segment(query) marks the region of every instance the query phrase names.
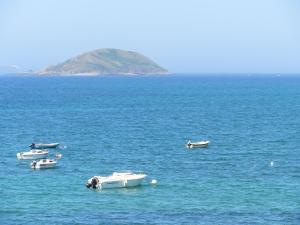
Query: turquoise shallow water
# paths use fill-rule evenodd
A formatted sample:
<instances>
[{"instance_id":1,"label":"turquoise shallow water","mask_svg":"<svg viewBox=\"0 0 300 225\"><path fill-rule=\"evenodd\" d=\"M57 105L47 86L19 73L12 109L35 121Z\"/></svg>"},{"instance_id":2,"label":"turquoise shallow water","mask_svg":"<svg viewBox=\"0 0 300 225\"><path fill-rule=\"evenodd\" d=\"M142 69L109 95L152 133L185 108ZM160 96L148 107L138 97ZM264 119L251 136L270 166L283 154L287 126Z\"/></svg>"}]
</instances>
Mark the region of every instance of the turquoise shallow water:
<instances>
[{"instance_id":1,"label":"turquoise shallow water","mask_svg":"<svg viewBox=\"0 0 300 225\"><path fill-rule=\"evenodd\" d=\"M189 224L300 224L300 116L300 77L220 77L172 76L168 77L118 77L72 78L0 77L0 141L1 145L0 158L0 224ZM16 153L26 150L26 146L33 142L59 142L68 147L60 150L63 155L59 168L41 171L32 171L29 167L29 162L21 162L16 159ZM147 171L149 177L141 187L129 189L94 191L85 188L85 181L93 175L104 175L121 170ZM207 139L213 141L209 148L190 151L186 150L184 145L188 139L196 140ZM154 187L148 184L151 179L158 179L158 185Z\"/></svg>"}]
</instances>

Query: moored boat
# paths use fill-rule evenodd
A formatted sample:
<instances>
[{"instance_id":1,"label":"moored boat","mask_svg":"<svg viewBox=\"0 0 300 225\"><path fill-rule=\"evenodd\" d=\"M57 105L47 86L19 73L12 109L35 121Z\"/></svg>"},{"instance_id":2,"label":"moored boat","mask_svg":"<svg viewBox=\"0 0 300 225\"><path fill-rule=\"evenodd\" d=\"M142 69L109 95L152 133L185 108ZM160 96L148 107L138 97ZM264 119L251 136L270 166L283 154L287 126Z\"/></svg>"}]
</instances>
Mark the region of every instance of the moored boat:
<instances>
[{"instance_id":1,"label":"moored boat","mask_svg":"<svg viewBox=\"0 0 300 225\"><path fill-rule=\"evenodd\" d=\"M190 149L195 148L200 148L207 147L210 143L210 141L206 140L207 141L192 142L191 143L190 139L186 145L186 147Z\"/></svg>"},{"instance_id":2,"label":"moored boat","mask_svg":"<svg viewBox=\"0 0 300 225\"><path fill-rule=\"evenodd\" d=\"M143 173L122 172L115 172L111 175L106 177L102 176L95 176L89 179L86 185L87 188L100 189L119 188L123 188L139 186L147 175Z\"/></svg>"},{"instance_id":3,"label":"moored boat","mask_svg":"<svg viewBox=\"0 0 300 225\"><path fill-rule=\"evenodd\" d=\"M53 168L57 165L57 161L50 159L40 159L42 160L33 161L30 165L32 169L44 169Z\"/></svg>"},{"instance_id":4,"label":"moored boat","mask_svg":"<svg viewBox=\"0 0 300 225\"><path fill-rule=\"evenodd\" d=\"M17 157L19 160L34 159L39 159L46 158L49 152L46 150L31 150L27 152L23 152L17 153Z\"/></svg>"},{"instance_id":5,"label":"moored boat","mask_svg":"<svg viewBox=\"0 0 300 225\"><path fill-rule=\"evenodd\" d=\"M32 149L42 149L51 148L55 148L59 146L59 143L51 143L47 144L39 143L32 143L29 147Z\"/></svg>"}]
</instances>

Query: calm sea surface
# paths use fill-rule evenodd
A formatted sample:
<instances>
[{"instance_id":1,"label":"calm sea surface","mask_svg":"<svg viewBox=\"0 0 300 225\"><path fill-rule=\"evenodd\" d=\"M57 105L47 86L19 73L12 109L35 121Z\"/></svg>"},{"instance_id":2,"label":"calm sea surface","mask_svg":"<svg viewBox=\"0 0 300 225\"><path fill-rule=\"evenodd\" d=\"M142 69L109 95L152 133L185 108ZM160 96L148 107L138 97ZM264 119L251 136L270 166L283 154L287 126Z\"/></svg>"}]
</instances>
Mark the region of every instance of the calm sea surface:
<instances>
[{"instance_id":1,"label":"calm sea surface","mask_svg":"<svg viewBox=\"0 0 300 225\"><path fill-rule=\"evenodd\" d=\"M275 225L300 224L300 77L222 77L172 76L170 77L77 77L70 78L0 77L0 224L204 224L265 224ZM29 168L30 161L18 161L15 153L27 150L27 146L33 142L60 142L64 148L57 150L64 155L56 169L34 171ZM95 175L105 175L122 170L145 171L149 176L142 186L137 188L99 191L88 190L85 186L86 180ZM184 145L190 139L194 141L208 139L213 143L206 149L187 150ZM152 179L158 179L158 185L154 187L149 184Z\"/></svg>"}]
</instances>

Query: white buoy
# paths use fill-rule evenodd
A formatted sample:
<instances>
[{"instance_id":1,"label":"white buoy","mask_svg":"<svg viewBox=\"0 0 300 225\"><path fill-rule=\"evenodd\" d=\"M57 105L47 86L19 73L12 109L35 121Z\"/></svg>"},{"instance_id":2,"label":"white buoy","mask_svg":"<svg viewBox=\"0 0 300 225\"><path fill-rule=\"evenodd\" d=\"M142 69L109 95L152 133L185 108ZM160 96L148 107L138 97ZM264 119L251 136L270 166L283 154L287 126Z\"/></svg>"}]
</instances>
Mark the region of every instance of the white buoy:
<instances>
[{"instance_id":1,"label":"white buoy","mask_svg":"<svg viewBox=\"0 0 300 225\"><path fill-rule=\"evenodd\" d=\"M274 164L274 162L272 160L270 163L271 168Z\"/></svg>"},{"instance_id":2,"label":"white buoy","mask_svg":"<svg viewBox=\"0 0 300 225\"><path fill-rule=\"evenodd\" d=\"M152 181L151 179L151 184L154 185L158 184L157 183L157 180L153 179Z\"/></svg>"},{"instance_id":3,"label":"white buoy","mask_svg":"<svg viewBox=\"0 0 300 225\"><path fill-rule=\"evenodd\" d=\"M62 158L62 154L58 153L56 155L56 159L58 160Z\"/></svg>"}]
</instances>

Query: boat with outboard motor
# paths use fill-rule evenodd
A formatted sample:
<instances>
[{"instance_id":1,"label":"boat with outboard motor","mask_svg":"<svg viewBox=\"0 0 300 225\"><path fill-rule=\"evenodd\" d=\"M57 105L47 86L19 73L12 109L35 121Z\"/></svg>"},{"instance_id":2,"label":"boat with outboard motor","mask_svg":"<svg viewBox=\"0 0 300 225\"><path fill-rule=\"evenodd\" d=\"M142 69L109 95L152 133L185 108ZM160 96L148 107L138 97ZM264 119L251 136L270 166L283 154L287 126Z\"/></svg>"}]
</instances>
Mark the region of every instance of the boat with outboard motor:
<instances>
[{"instance_id":1,"label":"boat with outboard motor","mask_svg":"<svg viewBox=\"0 0 300 225\"><path fill-rule=\"evenodd\" d=\"M86 185L87 188L99 189L120 188L125 188L139 186L147 175L143 172L135 173L128 171L130 172L114 172L112 175L104 177L105 176L95 176L89 179Z\"/></svg>"},{"instance_id":2,"label":"boat with outboard motor","mask_svg":"<svg viewBox=\"0 0 300 225\"><path fill-rule=\"evenodd\" d=\"M190 149L195 148L200 148L207 147L210 143L210 141L206 140L207 141L192 142L189 140L186 145L186 147Z\"/></svg>"},{"instance_id":3,"label":"boat with outboard motor","mask_svg":"<svg viewBox=\"0 0 300 225\"><path fill-rule=\"evenodd\" d=\"M32 143L29 147L32 149L44 149L51 148L55 148L59 146L59 143L51 143L47 144L39 143Z\"/></svg>"},{"instance_id":4,"label":"boat with outboard motor","mask_svg":"<svg viewBox=\"0 0 300 225\"><path fill-rule=\"evenodd\" d=\"M23 152L17 153L17 157L19 160L34 159L39 159L46 158L49 152L46 150L33 150L35 149L31 150L27 152Z\"/></svg>"},{"instance_id":5,"label":"boat with outboard motor","mask_svg":"<svg viewBox=\"0 0 300 225\"><path fill-rule=\"evenodd\" d=\"M62 154L58 153L56 155L56 160L52 159L44 159L36 160L32 161L30 165L32 169L41 169L54 168L57 164L58 160L62 158Z\"/></svg>"},{"instance_id":6,"label":"boat with outboard motor","mask_svg":"<svg viewBox=\"0 0 300 225\"><path fill-rule=\"evenodd\" d=\"M42 159L35 161L31 162L30 166L31 166L32 169L44 169L53 168L57 165L57 161L52 159Z\"/></svg>"}]
</instances>

